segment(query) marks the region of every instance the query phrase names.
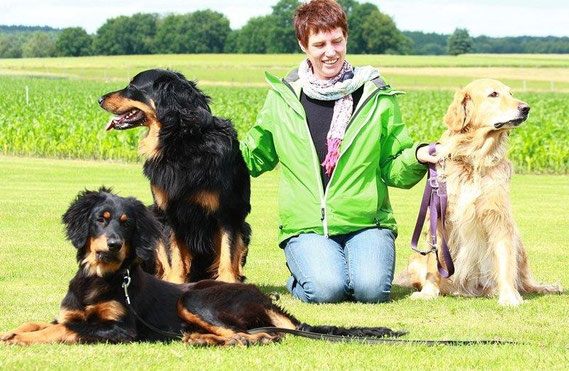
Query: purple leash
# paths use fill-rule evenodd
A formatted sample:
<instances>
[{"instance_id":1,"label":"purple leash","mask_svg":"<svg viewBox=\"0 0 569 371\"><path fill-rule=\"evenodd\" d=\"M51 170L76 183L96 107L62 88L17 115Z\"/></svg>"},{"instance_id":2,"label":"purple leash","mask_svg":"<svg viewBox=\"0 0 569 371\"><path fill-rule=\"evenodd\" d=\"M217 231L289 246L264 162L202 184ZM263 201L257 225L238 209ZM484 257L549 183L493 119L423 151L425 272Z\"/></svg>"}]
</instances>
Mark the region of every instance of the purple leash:
<instances>
[{"instance_id":1,"label":"purple leash","mask_svg":"<svg viewBox=\"0 0 569 371\"><path fill-rule=\"evenodd\" d=\"M428 163L429 173L418 216L411 243L411 248L422 255L426 255L433 252L435 253L437 260L437 267L440 275L444 278L449 278L454 272L454 265L452 259L446 240L444 227L447 204L446 184L438 182L437 176L436 165ZM429 210L430 216L430 242L431 249L427 251L418 249L418 242L426 217L427 209ZM439 260L437 245L437 226L440 219L441 227L441 252L447 269L444 269ZM429 153L433 156L436 152L436 148L434 143L429 145Z\"/></svg>"}]
</instances>

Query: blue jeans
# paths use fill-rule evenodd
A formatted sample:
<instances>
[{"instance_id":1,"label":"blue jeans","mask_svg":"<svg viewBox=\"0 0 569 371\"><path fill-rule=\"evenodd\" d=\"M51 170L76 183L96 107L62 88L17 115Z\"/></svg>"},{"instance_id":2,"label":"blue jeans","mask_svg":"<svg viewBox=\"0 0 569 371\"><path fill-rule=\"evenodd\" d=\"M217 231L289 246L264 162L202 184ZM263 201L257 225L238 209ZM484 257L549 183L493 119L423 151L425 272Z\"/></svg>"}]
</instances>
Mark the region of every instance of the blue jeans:
<instances>
[{"instance_id":1,"label":"blue jeans","mask_svg":"<svg viewBox=\"0 0 569 371\"><path fill-rule=\"evenodd\" d=\"M288 267L292 275L287 282L287 288L292 295L304 302L317 303L332 303L352 299L360 302L375 303L388 301L394 272L395 260L395 235L391 230L384 228L370 228L343 235L332 236L328 238L318 234L308 233L293 237L286 241L284 248Z\"/></svg>"}]
</instances>

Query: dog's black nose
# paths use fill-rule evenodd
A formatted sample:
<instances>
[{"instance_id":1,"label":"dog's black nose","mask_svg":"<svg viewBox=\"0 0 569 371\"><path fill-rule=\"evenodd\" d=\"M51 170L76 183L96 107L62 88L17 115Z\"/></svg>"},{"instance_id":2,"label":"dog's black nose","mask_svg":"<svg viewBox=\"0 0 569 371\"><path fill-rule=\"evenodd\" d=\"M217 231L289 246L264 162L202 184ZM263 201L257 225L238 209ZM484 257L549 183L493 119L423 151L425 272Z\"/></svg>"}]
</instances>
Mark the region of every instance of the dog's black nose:
<instances>
[{"instance_id":1,"label":"dog's black nose","mask_svg":"<svg viewBox=\"0 0 569 371\"><path fill-rule=\"evenodd\" d=\"M527 115L528 114L530 110L530 106L527 104L523 104L518 107L518 108L521 112L522 113Z\"/></svg>"},{"instance_id":2,"label":"dog's black nose","mask_svg":"<svg viewBox=\"0 0 569 371\"><path fill-rule=\"evenodd\" d=\"M99 98L98 101L99 105L102 105L105 99L105 96L103 96Z\"/></svg>"},{"instance_id":3,"label":"dog's black nose","mask_svg":"<svg viewBox=\"0 0 569 371\"><path fill-rule=\"evenodd\" d=\"M119 251L122 246L122 241L121 241L118 239L111 238L107 240L107 245L110 252L115 252Z\"/></svg>"}]
</instances>

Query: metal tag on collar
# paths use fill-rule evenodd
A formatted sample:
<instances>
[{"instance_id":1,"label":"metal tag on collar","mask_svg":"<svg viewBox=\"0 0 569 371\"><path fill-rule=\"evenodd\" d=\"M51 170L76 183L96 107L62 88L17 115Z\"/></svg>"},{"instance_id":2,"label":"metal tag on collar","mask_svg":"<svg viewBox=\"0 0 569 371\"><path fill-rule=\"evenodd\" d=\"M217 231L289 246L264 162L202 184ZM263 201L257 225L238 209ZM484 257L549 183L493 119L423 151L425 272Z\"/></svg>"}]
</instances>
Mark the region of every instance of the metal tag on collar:
<instances>
[{"instance_id":1,"label":"metal tag on collar","mask_svg":"<svg viewBox=\"0 0 569 371\"><path fill-rule=\"evenodd\" d=\"M123 279L122 287L124 290L125 297L127 302L127 304L131 305L130 299L128 293L128 288L131 282L131 279L129 269L126 269Z\"/></svg>"}]
</instances>

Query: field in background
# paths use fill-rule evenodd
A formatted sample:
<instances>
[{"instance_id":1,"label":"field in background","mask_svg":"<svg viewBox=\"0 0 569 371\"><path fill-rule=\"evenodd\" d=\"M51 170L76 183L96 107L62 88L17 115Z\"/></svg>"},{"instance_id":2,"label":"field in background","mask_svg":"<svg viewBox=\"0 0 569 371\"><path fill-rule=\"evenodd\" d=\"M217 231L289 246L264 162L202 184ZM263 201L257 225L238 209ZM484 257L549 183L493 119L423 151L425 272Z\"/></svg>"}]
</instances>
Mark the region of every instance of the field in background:
<instances>
[{"instance_id":1,"label":"field in background","mask_svg":"<svg viewBox=\"0 0 569 371\"><path fill-rule=\"evenodd\" d=\"M138 161L137 149L139 138L146 132L142 128L119 132L115 131L105 132L104 126L112 116L98 107L97 98L106 93L123 87L124 83L80 80L12 77L0 77L0 101L4 103L0 115L0 153L24 156L120 160L129 161ZM515 95L526 101L533 107L528 121L512 132L510 157L516 166L516 171L523 173L544 173L569 174L569 132L566 128L569 121L568 94L522 92ZM422 141L436 141L445 129L441 121L454 94L447 90L426 90L412 90L399 97L403 119L407 124L413 138ZM212 107L214 114L231 119L241 137L252 126L262 105L268 88L200 85L213 99ZM26 105L26 86L28 90L28 102Z\"/></svg>"},{"instance_id":2,"label":"field in background","mask_svg":"<svg viewBox=\"0 0 569 371\"><path fill-rule=\"evenodd\" d=\"M264 71L269 71L279 76L283 76L300 62L304 55L298 54L261 55L204 54L202 55L144 55L67 58L7 59L0 59L0 75L24 75L58 77L88 80L127 82L136 72L150 68L170 68L184 73L189 78L200 81L202 85L219 85L264 86ZM464 85L475 78L487 77L500 79L518 90L569 92L569 55L493 55L429 56L349 55L349 61L354 65L371 65L377 67L389 83L402 89L442 89L451 90Z\"/></svg>"},{"instance_id":3,"label":"field in background","mask_svg":"<svg viewBox=\"0 0 569 371\"><path fill-rule=\"evenodd\" d=\"M569 362L569 302L567 294L552 296L525 295L526 303L517 309L498 308L496 298L465 298L445 297L426 302L410 301L408 289L393 287L392 302L380 305L353 303L310 305L292 299L283 286L288 275L283 252L277 246L276 196L279 173L273 172L252 180L252 212L248 219L253 229L252 243L245 271L249 281L260 285L265 292L277 291L281 293L280 303L303 321L316 324L330 323L347 326L386 326L409 330L409 339L471 339L496 338L517 341L526 344L501 346L481 345L465 347L427 347L419 345L379 345L341 344L288 337L281 343L247 348L217 349L188 348L181 344L79 345L44 345L28 347L0 347L0 369L141 369L241 369L400 369L411 365L417 369L439 369L443 366L452 369L564 369ZM0 157L0 333L28 321L50 321L56 315L69 281L77 268L74 248L65 240L60 218L76 194L86 187L93 190L103 184L114 187L122 196L135 196L147 203L151 201L150 189L139 164ZM569 230L566 207L569 202L568 177L517 175L512 181L512 209L529 256L530 267L539 281L558 282L568 288L567 261L567 245ZM400 235L396 241L397 251L396 274L402 270L410 253L409 243L422 191L422 184L410 190L391 189L390 196L400 228Z\"/></svg>"}]
</instances>

